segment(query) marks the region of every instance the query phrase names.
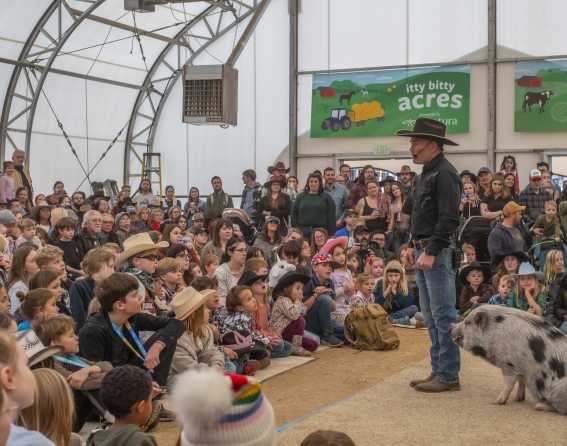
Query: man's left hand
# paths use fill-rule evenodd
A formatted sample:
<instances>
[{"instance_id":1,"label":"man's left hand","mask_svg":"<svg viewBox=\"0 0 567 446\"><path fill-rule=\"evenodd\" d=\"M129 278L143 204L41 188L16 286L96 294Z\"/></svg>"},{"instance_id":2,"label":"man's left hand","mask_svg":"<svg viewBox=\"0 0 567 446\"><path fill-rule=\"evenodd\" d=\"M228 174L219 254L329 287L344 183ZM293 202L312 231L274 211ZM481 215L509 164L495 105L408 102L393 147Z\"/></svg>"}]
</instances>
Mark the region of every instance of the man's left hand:
<instances>
[{"instance_id":1,"label":"man's left hand","mask_svg":"<svg viewBox=\"0 0 567 446\"><path fill-rule=\"evenodd\" d=\"M437 257L433 255L429 255L425 252L422 252L417 261L417 267L422 270L426 271L432 269L433 266L436 258Z\"/></svg>"},{"instance_id":2,"label":"man's left hand","mask_svg":"<svg viewBox=\"0 0 567 446\"><path fill-rule=\"evenodd\" d=\"M158 341L153 344L150 348L147 354L146 358L144 362L144 366L149 370L153 370L159 365L160 361L160 353L164 347L163 343Z\"/></svg>"}]
</instances>

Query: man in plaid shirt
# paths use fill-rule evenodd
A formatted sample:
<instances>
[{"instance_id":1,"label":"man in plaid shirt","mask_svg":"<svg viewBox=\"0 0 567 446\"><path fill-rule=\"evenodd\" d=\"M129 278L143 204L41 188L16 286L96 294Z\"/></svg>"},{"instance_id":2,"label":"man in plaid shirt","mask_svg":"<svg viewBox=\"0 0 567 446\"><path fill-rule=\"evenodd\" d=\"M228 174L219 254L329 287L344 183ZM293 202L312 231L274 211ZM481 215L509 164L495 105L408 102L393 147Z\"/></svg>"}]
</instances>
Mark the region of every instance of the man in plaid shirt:
<instances>
[{"instance_id":1,"label":"man in plaid shirt","mask_svg":"<svg viewBox=\"0 0 567 446\"><path fill-rule=\"evenodd\" d=\"M526 206L526 211L524 215L526 216L530 225L533 224L540 215L544 214L544 203L553 199L553 195L542 188L541 173L537 168L530 171L530 181L527 187L520 193L518 201L521 206Z\"/></svg>"}]
</instances>

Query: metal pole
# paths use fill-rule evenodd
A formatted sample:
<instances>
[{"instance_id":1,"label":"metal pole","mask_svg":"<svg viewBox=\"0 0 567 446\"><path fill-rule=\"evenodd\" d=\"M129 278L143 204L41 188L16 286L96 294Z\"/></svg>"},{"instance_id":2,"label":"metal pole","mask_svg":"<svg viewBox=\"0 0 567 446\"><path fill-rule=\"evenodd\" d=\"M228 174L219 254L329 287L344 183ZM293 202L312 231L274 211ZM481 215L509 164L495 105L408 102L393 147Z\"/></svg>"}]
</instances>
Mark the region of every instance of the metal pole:
<instances>
[{"instance_id":1,"label":"metal pole","mask_svg":"<svg viewBox=\"0 0 567 446\"><path fill-rule=\"evenodd\" d=\"M497 141L497 103L496 105L497 84L497 0L488 0L488 26L487 63L488 84L487 95L488 118L487 137L487 164L493 171L496 166L496 154L495 156Z\"/></svg>"},{"instance_id":2,"label":"metal pole","mask_svg":"<svg viewBox=\"0 0 567 446\"><path fill-rule=\"evenodd\" d=\"M299 26L298 20L299 10L299 0L289 0L290 26L290 50L289 73L289 142L288 146L289 164L292 174L297 175L297 142L298 120L297 116L298 110L298 48Z\"/></svg>"},{"instance_id":3,"label":"metal pole","mask_svg":"<svg viewBox=\"0 0 567 446\"><path fill-rule=\"evenodd\" d=\"M228 65L233 67L237 61L239 57L243 51L248 41L252 35L259 21L268 7L270 0L263 0L254 13L247 26L240 38L238 42L232 51L226 63Z\"/></svg>"}]
</instances>

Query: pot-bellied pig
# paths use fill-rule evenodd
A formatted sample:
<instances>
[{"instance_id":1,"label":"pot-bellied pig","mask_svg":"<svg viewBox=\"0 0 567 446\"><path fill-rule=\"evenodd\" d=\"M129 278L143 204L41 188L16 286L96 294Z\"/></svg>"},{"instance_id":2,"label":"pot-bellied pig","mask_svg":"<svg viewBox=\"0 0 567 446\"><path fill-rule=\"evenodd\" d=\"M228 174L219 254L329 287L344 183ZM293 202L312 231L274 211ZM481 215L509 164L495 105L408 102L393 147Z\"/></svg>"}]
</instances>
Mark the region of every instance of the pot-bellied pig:
<instances>
[{"instance_id":1,"label":"pot-bellied pig","mask_svg":"<svg viewBox=\"0 0 567 446\"><path fill-rule=\"evenodd\" d=\"M482 305L474 310L461 322L451 328L450 333L454 341L464 349L500 368L504 377L504 388L496 400L498 404L505 404L516 383L518 383L517 400L522 402L525 398L525 387L527 387L536 400L536 410L555 410L562 414L567 414L567 336L541 317L517 309L494 305Z\"/></svg>"}]
</instances>

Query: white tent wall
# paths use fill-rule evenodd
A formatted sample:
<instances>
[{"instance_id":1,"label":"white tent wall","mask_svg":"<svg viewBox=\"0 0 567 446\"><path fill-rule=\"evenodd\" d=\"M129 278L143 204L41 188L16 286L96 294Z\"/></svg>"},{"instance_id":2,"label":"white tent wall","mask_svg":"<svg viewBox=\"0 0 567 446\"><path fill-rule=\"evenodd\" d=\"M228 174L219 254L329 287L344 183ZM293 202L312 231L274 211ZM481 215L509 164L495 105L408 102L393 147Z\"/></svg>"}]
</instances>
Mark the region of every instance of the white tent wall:
<instances>
[{"instance_id":1,"label":"white tent wall","mask_svg":"<svg viewBox=\"0 0 567 446\"><path fill-rule=\"evenodd\" d=\"M248 168L256 169L259 181L265 180L267 175L266 168L273 163L287 143L288 138L289 106L289 18L286 0L272 0L268 8L236 65L239 72L238 99L238 126L225 129L215 126L187 126L181 121L182 99L181 83L177 82L164 109L156 134L154 150L162 154L162 170L164 174L164 184L173 184L180 195L187 193L190 186L197 186L204 195L211 192L210 179L212 175L219 175L224 181L224 189L231 194L240 194L242 190L241 172ZM234 36L233 30L196 60L196 65L221 63L215 59L226 60L233 46ZM248 22L239 26L238 35L242 32ZM188 162L186 148L186 131L187 135Z\"/></svg>"}]
</instances>

